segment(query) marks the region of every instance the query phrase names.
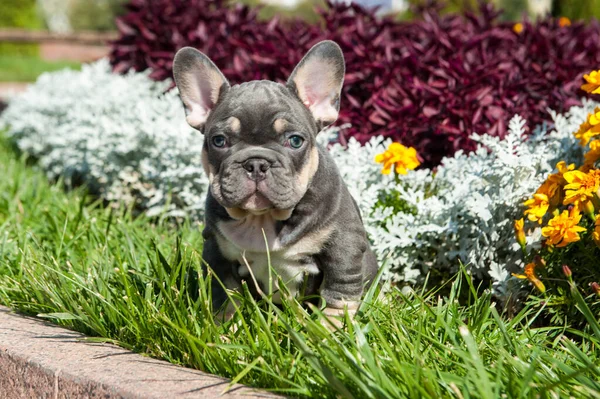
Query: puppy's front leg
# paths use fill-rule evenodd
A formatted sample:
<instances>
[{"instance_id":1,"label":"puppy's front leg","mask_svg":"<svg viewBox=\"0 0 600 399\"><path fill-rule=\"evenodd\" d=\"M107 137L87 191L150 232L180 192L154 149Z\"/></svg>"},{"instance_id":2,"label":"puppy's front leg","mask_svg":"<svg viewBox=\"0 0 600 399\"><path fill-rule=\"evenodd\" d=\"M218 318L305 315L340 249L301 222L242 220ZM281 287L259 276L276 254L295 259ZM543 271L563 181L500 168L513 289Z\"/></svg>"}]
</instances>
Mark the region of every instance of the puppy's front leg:
<instances>
[{"instance_id":1,"label":"puppy's front leg","mask_svg":"<svg viewBox=\"0 0 600 399\"><path fill-rule=\"evenodd\" d=\"M367 248L366 240L351 240L333 239L325 248L318 258L324 275L320 294L326 305L324 314L328 316L343 316L346 309L352 316L359 307L366 277L363 262Z\"/></svg>"},{"instance_id":2,"label":"puppy's front leg","mask_svg":"<svg viewBox=\"0 0 600 399\"><path fill-rule=\"evenodd\" d=\"M202 256L205 263L202 268L207 275L206 264L211 268L214 275L220 282L216 279L212 279L211 286L212 304L214 312L224 311L225 320L230 319L235 311L234 305L230 302L225 309L222 309L228 297L222 284L228 289L241 289L240 283L235 278L233 274L234 267L238 266L238 263L226 259L222 254L218 246L216 238L212 234L202 233L205 239Z\"/></svg>"}]
</instances>

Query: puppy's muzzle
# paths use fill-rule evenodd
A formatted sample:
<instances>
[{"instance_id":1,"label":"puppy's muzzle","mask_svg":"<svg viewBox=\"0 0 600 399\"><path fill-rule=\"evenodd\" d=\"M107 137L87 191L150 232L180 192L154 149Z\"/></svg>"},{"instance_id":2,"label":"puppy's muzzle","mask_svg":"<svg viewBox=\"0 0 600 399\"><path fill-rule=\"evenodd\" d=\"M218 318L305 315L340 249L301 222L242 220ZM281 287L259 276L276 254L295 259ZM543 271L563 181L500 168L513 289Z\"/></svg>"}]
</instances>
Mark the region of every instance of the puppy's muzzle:
<instances>
[{"instance_id":1,"label":"puppy's muzzle","mask_svg":"<svg viewBox=\"0 0 600 399\"><path fill-rule=\"evenodd\" d=\"M268 160L263 158L250 158L242 163L242 167L246 170L248 178L257 182L261 181L265 179L267 175L267 171L271 168L272 163Z\"/></svg>"}]
</instances>

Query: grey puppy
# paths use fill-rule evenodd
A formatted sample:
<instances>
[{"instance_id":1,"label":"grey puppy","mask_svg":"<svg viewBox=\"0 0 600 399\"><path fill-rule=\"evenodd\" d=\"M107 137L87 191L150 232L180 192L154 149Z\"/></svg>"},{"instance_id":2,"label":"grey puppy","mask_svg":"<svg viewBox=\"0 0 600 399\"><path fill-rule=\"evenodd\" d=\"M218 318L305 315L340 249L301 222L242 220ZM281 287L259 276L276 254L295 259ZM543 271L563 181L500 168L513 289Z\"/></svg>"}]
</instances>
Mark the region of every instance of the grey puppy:
<instances>
[{"instance_id":1,"label":"grey puppy","mask_svg":"<svg viewBox=\"0 0 600 399\"><path fill-rule=\"evenodd\" d=\"M345 307L351 311L357 308L365 285L372 281L377 271L376 259L370 247L358 208L345 185L333 160L327 150L317 144L316 135L337 119L345 66L342 50L333 41L323 41L314 46L295 68L285 85L269 81L254 81L231 86L221 72L207 56L189 46L176 53L173 67L175 80L186 111L187 122L205 135L202 163L211 183L206 202L203 258L228 289L239 289L243 280L256 281L264 293L271 287L274 303L280 300L276 278L269 281L268 254L273 268L293 295L319 295L325 301L327 314L340 314ZM228 297L220 284L213 282L212 298L215 310L221 308Z\"/></svg>"}]
</instances>

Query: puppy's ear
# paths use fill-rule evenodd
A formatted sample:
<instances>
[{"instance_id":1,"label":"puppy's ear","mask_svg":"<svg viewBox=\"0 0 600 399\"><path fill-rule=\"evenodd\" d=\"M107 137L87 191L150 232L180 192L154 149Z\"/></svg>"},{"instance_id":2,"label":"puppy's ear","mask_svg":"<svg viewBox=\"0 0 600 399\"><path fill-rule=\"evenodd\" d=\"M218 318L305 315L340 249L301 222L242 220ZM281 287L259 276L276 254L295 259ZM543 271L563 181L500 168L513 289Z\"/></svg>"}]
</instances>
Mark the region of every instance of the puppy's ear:
<instances>
[{"instance_id":1,"label":"puppy's ear","mask_svg":"<svg viewBox=\"0 0 600 399\"><path fill-rule=\"evenodd\" d=\"M345 72L345 64L343 54L339 46L334 41L322 41L311 48L309 51L295 68L288 80L287 86L298 95L302 102L308 107L321 129L333 123L338 118L340 96Z\"/></svg>"},{"instance_id":2,"label":"puppy's ear","mask_svg":"<svg viewBox=\"0 0 600 399\"><path fill-rule=\"evenodd\" d=\"M181 99L184 105L186 113L186 120L193 127L202 131L209 114L216 104L219 98L230 86L227 80L216 66L207 56L195 49L190 47L184 47L177 52L174 59L173 67L174 79L179 90Z\"/></svg>"}]
</instances>

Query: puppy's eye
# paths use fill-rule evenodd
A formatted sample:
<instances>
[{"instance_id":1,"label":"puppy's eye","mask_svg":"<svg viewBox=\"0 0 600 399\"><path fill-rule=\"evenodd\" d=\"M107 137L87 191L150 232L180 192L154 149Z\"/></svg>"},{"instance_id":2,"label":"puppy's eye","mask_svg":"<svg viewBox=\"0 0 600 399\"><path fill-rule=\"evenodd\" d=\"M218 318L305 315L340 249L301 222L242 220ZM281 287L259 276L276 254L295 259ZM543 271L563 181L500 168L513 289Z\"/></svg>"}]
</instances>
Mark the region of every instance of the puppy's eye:
<instances>
[{"instance_id":1,"label":"puppy's eye","mask_svg":"<svg viewBox=\"0 0 600 399\"><path fill-rule=\"evenodd\" d=\"M212 138L212 143L215 147L220 148L224 147L226 143L226 139L225 136L221 135L217 135Z\"/></svg>"},{"instance_id":2,"label":"puppy's eye","mask_svg":"<svg viewBox=\"0 0 600 399\"><path fill-rule=\"evenodd\" d=\"M297 149L301 147L304 141L304 139L300 136L296 135L292 135L288 140L290 147Z\"/></svg>"}]
</instances>

